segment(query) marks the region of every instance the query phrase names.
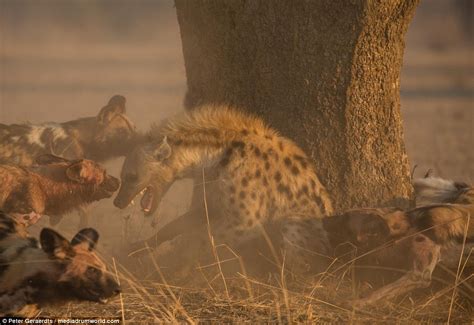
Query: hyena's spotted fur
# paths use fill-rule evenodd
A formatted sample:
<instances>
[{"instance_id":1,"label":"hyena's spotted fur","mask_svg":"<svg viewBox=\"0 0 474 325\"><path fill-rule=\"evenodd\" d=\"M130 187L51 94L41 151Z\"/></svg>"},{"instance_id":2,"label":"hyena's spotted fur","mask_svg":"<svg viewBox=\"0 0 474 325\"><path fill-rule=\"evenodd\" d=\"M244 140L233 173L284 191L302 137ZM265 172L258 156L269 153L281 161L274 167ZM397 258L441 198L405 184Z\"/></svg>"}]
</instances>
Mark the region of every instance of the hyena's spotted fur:
<instances>
[{"instance_id":1,"label":"hyena's spotted fur","mask_svg":"<svg viewBox=\"0 0 474 325\"><path fill-rule=\"evenodd\" d=\"M92 228L87 228L78 232L70 242L52 229L45 228L41 231L39 244L35 238L29 237L22 224L17 223L15 219L0 211L0 315L34 316L35 308L28 308L36 306L40 307L51 304L64 303L73 300L103 301L119 293L119 287L115 280L107 271L104 262L95 254L94 249L99 237L98 233Z\"/></svg>"},{"instance_id":2,"label":"hyena's spotted fur","mask_svg":"<svg viewBox=\"0 0 474 325\"><path fill-rule=\"evenodd\" d=\"M70 159L85 158L100 162L109 159L125 155L131 143L135 140L136 134L134 125L125 114L125 98L117 95L111 98L108 104L101 109L97 117L82 118L62 123L24 124L16 124L10 125L0 124L0 163L7 163L28 166L34 163L36 157L43 154L54 154Z\"/></svg>"},{"instance_id":3,"label":"hyena's spotted fur","mask_svg":"<svg viewBox=\"0 0 474 325\"><path fill-rule=\"evenodd\" d=\"M270 222L279 222L283 220L296 220L319 219L332 214L332 207L330 198L317 176L312 163L302 150L292 141L280 135L259 119L226 107L213 107L205 106L168 121L152 129L149 135L149 141L137 148L126 157L121 173L122 183L121 188L114 202L120 208L126 207L136 195L145 190L141 203L146 215L154 213L163 195L175 180L205 170L205 174L210 175L205 181L207 205L213 235L216 243L224 243L232 247L259 236L261 228ZM288 222L283 234L287 240L285 249L288 259L295 258L295 263L289 264L296 267L296 259L306 264L310 260L304 260L304 253L296 247L304 247L307 239L292 228L292 224ZM197 209L192 217L201 220L190 231L197 237L206 238L204 211ZM183 251L191 252L193 247L187 247ZM324 243L324 234L321 230L320 238ZM198 244L193 246L195 250L201 249ZM190 226L180 232L189 231ZM200 200L201 208L204 201Z\"/></svg>"},{"instance_id":4,"label":"hyena's spotted fur","mask_svg":"<svg viewBox=\"0 0 474 325\"><path fill-rule=\"evenodd\" d=\"M33 216L38 217L43 214L50 216L56 216L61 215L92 202L111 197L119 187L119 180L107 174L105 169L93 161L84 159L70 160L50 155L43 155L37 158L37 165L26 167L22 167L11 165L0 165L0 177L2 181L0 185L0 209L17 217L29 219L28 222L35 222L30 218Z\"/></svg>"}]
</instances>

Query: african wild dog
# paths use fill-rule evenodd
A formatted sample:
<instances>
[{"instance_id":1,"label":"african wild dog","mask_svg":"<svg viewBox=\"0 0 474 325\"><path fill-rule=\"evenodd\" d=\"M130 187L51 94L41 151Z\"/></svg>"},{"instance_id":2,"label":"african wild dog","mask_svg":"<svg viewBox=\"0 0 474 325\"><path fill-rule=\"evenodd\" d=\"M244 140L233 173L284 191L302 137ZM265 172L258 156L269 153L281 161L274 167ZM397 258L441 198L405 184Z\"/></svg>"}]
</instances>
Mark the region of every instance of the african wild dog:
<instances>
[{"instance_id":1,"label":"african wild dog","mask_svg":"<svg viewBox=\"0 0 474 325\"><path fill-rule=\"evenodd\" d=\"M356 263L370 265L376 265L391 268L404 269L408 271L405 275L393 282L377 290L365 298L356 301L356 305L362 306L401 295L417 288L429 286L431 279L431 274L440 260L449 267L456 268L460 257L460 244L466 243L465 255L469 255L474 243L474 189L466 184L430 177L414 181L415 187L416 202L423 205L407 211L394 208L370 209L357 209L323 220L325 230L327 230L331 244L334 248L349 242L353 247L357 247L360 258ZM473 266L472 258L467 263L468 268ZM305 225L306 232L311 230Z\"/></svg>"},{"instance_id":2,"label":"african wild dog","mask_svg":"<svg viewBox=\"0 0 474 325\"><path fill-rule=\"evenodd\" d=\"M44 154L54 154L69 159L79 159L83 158L101 162L124 155L129 151L137 139L137 135L134 125L126 115L125 98L119 95L115 95L109 101L107 105L102 108L97 116L82 118L62 123L24 124L16 124L10 125L0 124L0 164L15 164L23 166L29 166L33 164L37 156ZM87 225L87 213L80 208L80 226ZM49 220L53 225L62 220L60 214Z\"/></svg>"},{"instance_id":3,"label":"african wild dog","mask_svg":"<svg viewBox=\"0 0 474 325\"><path fill-rule=\"evenodd\" d=\"M149 141L138 147L126 157L121 174L122 185L114 203L118 208L125 208L139 194L144 191L140 204L146 216L155 212L163 196L174 181L205 169L205 183L207 207L213 237L216 244L226 244L233 247L258 237L263 226L271 220L292 219L299 220L320 219L333 213L329 196L317 176L311 161L295 143L279 134L259 119L226 107L204 106L152 128L149 134ZM201 199L201 208L193 212L194 226L181 230L201 244L189 245L189 240L184 248L179 250L181 260L188 264L195 260L207 237L205 213ZM284 245L288 264L295 269L305 269L314 262L300 248L306 239L288 228L287 241ZM314 236L325 244L324 232Z\"/></svg>"},{"instance_id":4,"label":"african wild dog","mask_svg":"<svg viewBox=\"0 0 474 325\"><path fill-rule=\"evenodd\" d=\"M2 181L0 185L0 209L17 217L27 219L34 216L36 218L43 214L50 216L62 215L74 209L95 201L110 197L119 187L119 180L107 174L106 170L93 161L84 159L69 160L51 155L43 155L37 158L37 165L26 167L22 167L10 165L0 165L0 177ZM34 222L33 219L26 222Z\"/></svg>"},{"instance_id":5,"label":"african wild dog","mask_svg":"<svg viewBox=\"0 0 474 325\"><path fill-rule=\"evenodd\" d=\"M415 191L416 206L421 206L439 203L449 203L470 204L474 203L474 189L464 182L458 182L430 176L428 172L427 177L415 179L413 183Z\"/></svg>"},{"instance_id":6,"label":"african wild dog","mask_svg":"<svg viewBox=\"0 0 474 325\"><path fill-rule=\"evenodd\" d=\"M11 315L30 317L35 315L36 308L51 304L63 303L73 300L85 300L103 302L119 293L120 289L116 281L107 271L104 262L95 254L94 249L100 235L93 228L85 228L78 232L70 242L54 230L46 228L42 229L40 236L40 247L37 240L27 235L23 225L17 223L15 219L0 211L0 316Z\"/></svg>"},{"instance_id":7,"label":"african wild dog","mask_svg":"<svg viewBox=\"0 0 474 325\"><path fill-rule=\"evenodd\" d=\"M42 154L52 154L71 159L84 158L100 162L116 157L125 155L136 137L135 127L125 114L125 100L123 96L116 95L111 98L106 106L102 108L97 116L78 119L62 123L26 124L16 124L10 125L0 124L0 163L7 163L28 166L34 163L36 157Z\"/></svg>"},{"instance_id":8,"label":"african wild dog","mask_svg":"<svg viewBox=\"0 0 474 325\"><path fill-rule=\"evenodd\" d=\"M453 241L458 242L462 241L466 231L468 241L474 240L474 218L470 218L474 208L474 188L463 182L456 182L435 177L427 177L414 180L416 204L417 207L404 213L399 213L393 216L383 216L390 229L390 233L392 236L401 234L400 227L404 230L404 225L408 224L417 230L421 231L438 243L444 244Z\"/></svg>"}]
</instances>

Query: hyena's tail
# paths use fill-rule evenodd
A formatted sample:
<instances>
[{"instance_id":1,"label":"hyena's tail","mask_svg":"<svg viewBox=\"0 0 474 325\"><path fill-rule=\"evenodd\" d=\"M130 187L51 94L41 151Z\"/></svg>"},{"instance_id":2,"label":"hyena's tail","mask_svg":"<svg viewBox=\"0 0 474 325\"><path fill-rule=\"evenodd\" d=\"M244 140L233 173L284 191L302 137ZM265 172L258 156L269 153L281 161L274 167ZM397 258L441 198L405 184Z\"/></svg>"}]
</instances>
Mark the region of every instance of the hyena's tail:
<instances>
[{"instance_id":1,"label":"hyena's tail","mask_svg":"<svg viewBox=\"0 0 474 325\"><path fill-rule=\"evenodd\" d=\"M415 191L416 206L418 207L427 205L443 203L461 203L463 204L474 203L469 201L465 202L461 202L467 192L471 192L474 190L468 184L461 182L457 182L436 177L429 176L427 177L414 179L413 183Z\"/></svg>"}]
</instances>

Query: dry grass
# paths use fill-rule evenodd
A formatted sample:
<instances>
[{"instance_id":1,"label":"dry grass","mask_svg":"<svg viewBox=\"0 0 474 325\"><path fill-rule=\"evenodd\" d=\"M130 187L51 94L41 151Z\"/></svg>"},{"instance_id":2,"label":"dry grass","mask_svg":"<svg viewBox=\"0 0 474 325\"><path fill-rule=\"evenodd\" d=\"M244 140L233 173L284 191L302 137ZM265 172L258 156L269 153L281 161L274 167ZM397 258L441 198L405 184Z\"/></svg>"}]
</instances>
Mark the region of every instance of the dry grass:
<instances>
[{"instance_id":1,"label":"dry grass","mask_svg":"<svg viewBox=\"0 0 474 325\"><path fill-rule=\"evenodd\" d=\"M148 323L204 322L233 323L317 323L323 322L380 323L402 323L408 321L412 322L433 323L446 322L449 316L451 324L465 324L473 322L473 302L466 297L473 294L468 287L453 291L454 282L456 287L473 280L472 274L462 278L452 278L448 280L435 277L431 288L419 290L411 295L360 310L354 310L349 302L355 292L362 291L352 280L352 265L336 276L328 272L315 279L294 280L289 287L283 285L279 274L264 281L237 273L236 277L225 277L226 287L223 286L219 272L202 274L197 270L192 273L199 281L188 281L187 285L173 285L171 279L166 279L159 268L154 269L159 280L139 281L125 265L117 264L115 268L124 289L122 295L107 304L83 303L71 303L66 306L43 309L41 316L70 317L115 317L124 319L127 324ZM205 285L199 285L195 282L203 282L201 276L206 276Z\"/></svg>"},{"instance_id":2,"label":"dry grass","mask_svg":"<svg viewBox=\"0 0 474 325\"><path fill-rule=\"evenodd\" d=\"M367 255L387 248L390 243L376 248L369 252L342 262L335 259L325 271L310 278L303 278L296 276L286 269L284 257L280 262L270 242L271 258L263 256L256 264L265 264L266 260L274 261L272 265L278 265L277 269L267 273L268 277L264 282L262 276L256 277L249 276L244 261L230 247L215 245L208 214L204 170L202 173L208 235L212 258L208 264L199 266L177 279L179 273L164 272L157 261L155 252L148 249L148 256L124 258L124 264L117 264L114 257L110 266L124 290L119 297L107 305L99 305L91 303L71 303L65 308L52 308L44 310L42 316L71 317L120 317L123 323L195 323L204 322L233 323L317 323L325 322L376 323L392 323L411 322L434 323L445 322L455 324L473 323L474 319L474 291L472 287L474 276L466 267L473 252L465 252L466 230L457 270L445 270L444 274L434 274L431 288L416 291L394 301L381 301L377 304L360 309L353 308L351 301L373 290L368 283L361 282L355 277L356 269L365 267L354 262ZM371 266L371 274L388 271L400 277L405 271ZM228 271L225 263L236 263L238 270ZM170 250L174 260L179 259L180 253ZM221 250L231 251L230 257L222 257Z\"/></svg>"},{"instance_id":3,"label":"dry grass","mask_svg":"<svg viewBox=\"0 0 474 325\"><path fill-rule=\"evenodd\" d=\"M126 10L120 25L129 21L133 34L107 25L107 18L113 18L122 7L108 5L101 12L88 1L81 10L71 6L72 17L67 10L32 1L3 1L0 13L1 36L0 59L4 78L0 80L0 119L2 123L61 121L95 114L108 98L117 92L126 95L129 105L128 113L141 130L147 130L149 123L174 114L181 108L186 82L178 26L172 1L141 1L137 7L142 11ZM341 270L342 275L324 274L325 281L300 283L294 288L282 287L281 273L269 281L257 281L250 276L226 277L230 299L222 288L222 278L210 278L201 286L172 286L174 278L167 275L162 279L152 261L146 264L120 258L115 269L111 263L109 270L116 270L124 290L123 295L105 305L89 303L72 303L66 306L44 309L41 315L66 316L97 316L124 317L128 324L181 321L248 322L308 322L399 323L410 322L437 323L447 321L453 292L454 297L450 320L452 324L472 323L473 306L459 294L474 295L462 286L454 294L453 285L460 286L474 279L456 278L456 273L439 274L432 287L383 305L356 312L344 304L359 290L350 265ZM472 47L461 49L451 45L459 36L454 23L457 19L452 12L444 11L441 19L424 18L425 9L430 9L434 1L422 1L409 32L402 76L402 104L407 152L413 165L418 164L420 173L434 167L440 176L473 182L472 128L473 121L472 96L465 96L473 89L472 70ZM91 215L101 235L101 245L107 257L116 256L120 244L145 238L155 229L133 214L122 227L120 215L128 216L130 211L120 212L113 208L111 201L104 201L92 209ZM178 205L163 212L159 223L164 224L185 207L182 189L171 196ZM75 234L75 220L69 219L59 230L70 238ZM28 4L18 17L7 10L10 4ZM426 44L443 41L450 42L445 48L436 50ZM120 162L107 165L114 175L119 175ZM135 274L147 268L147 276L138 281ZM195 277L203 280L204 268L194 271ZM70 23L71 18L78 18L80 22ZM158 6L151 10L143 4ZM154 274L157 280L145 280ZM68 1L72 5L81 1Z\"/></svg>"}]
</instances>

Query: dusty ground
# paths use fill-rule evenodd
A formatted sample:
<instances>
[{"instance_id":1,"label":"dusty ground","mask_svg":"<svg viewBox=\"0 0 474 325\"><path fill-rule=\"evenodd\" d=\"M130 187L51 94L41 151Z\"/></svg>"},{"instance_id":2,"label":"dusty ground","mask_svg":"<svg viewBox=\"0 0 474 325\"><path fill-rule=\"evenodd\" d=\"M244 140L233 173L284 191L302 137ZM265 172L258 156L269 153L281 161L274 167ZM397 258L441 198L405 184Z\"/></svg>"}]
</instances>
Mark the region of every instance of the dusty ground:
<instances>
[{"instance_id":1,"label":"dusty ground","mask_svg":"<svg viewBox=\"0 0 474 325\"><path fill-rule=\"evenodd\" d=\"M128 101L128 113L140 129L146 130L150 123L180 111L186 83L179 32L172 1L120 1L110 8L110 2L62 1L53 0L31 1L0 0L0 123L63 121L96 114L112 94L124 94ZM402 101L406 146L412 166L418 165L418 176L433 167L438 175L474 183L473 145L474 105L472 92L474 87L472 41L466 36L465 27L459 23L459 15L440 1L425 1L419 8L409 32L402 76ZM143 283L136 293L131 288L124 298L127 319L163 317L168 320L185 319L187 315L195 319L216 319L225 313L227 320L281 320L288 316L295 320L319 320L315 315L328 305L314 304L314 297L308 293L282 293L282 288L271 288L262 299L252 300L242 298L231 303L227 300L182 289L176 291L177 297L170 296L167 289L153 282L145 293ZM102 250L108 258L118 253L122 244L140 239L152 232L151 220L145 220L132 209L119 212L109 200L91 208L94 226L102 233ZM406 301L366 316L331 306L320 320L329 319L369 321L433 320L446 318L447 310L434 308L431 304L421 309ZM159 225L186 210L191 192L189 183L179 183L165 199ZM84 310L102 314L121 316L120 300L108 305L71 305L65 309L46 311L57 315L84 315ZM62 223L59 228L69 236L73 236L74 225ZM113 175L117 175L121 161L108 163ZM140 286L128 276L124 276L134 289ZM467 311L458 306L461 316Z\"/></svg>"}]
</instances>

